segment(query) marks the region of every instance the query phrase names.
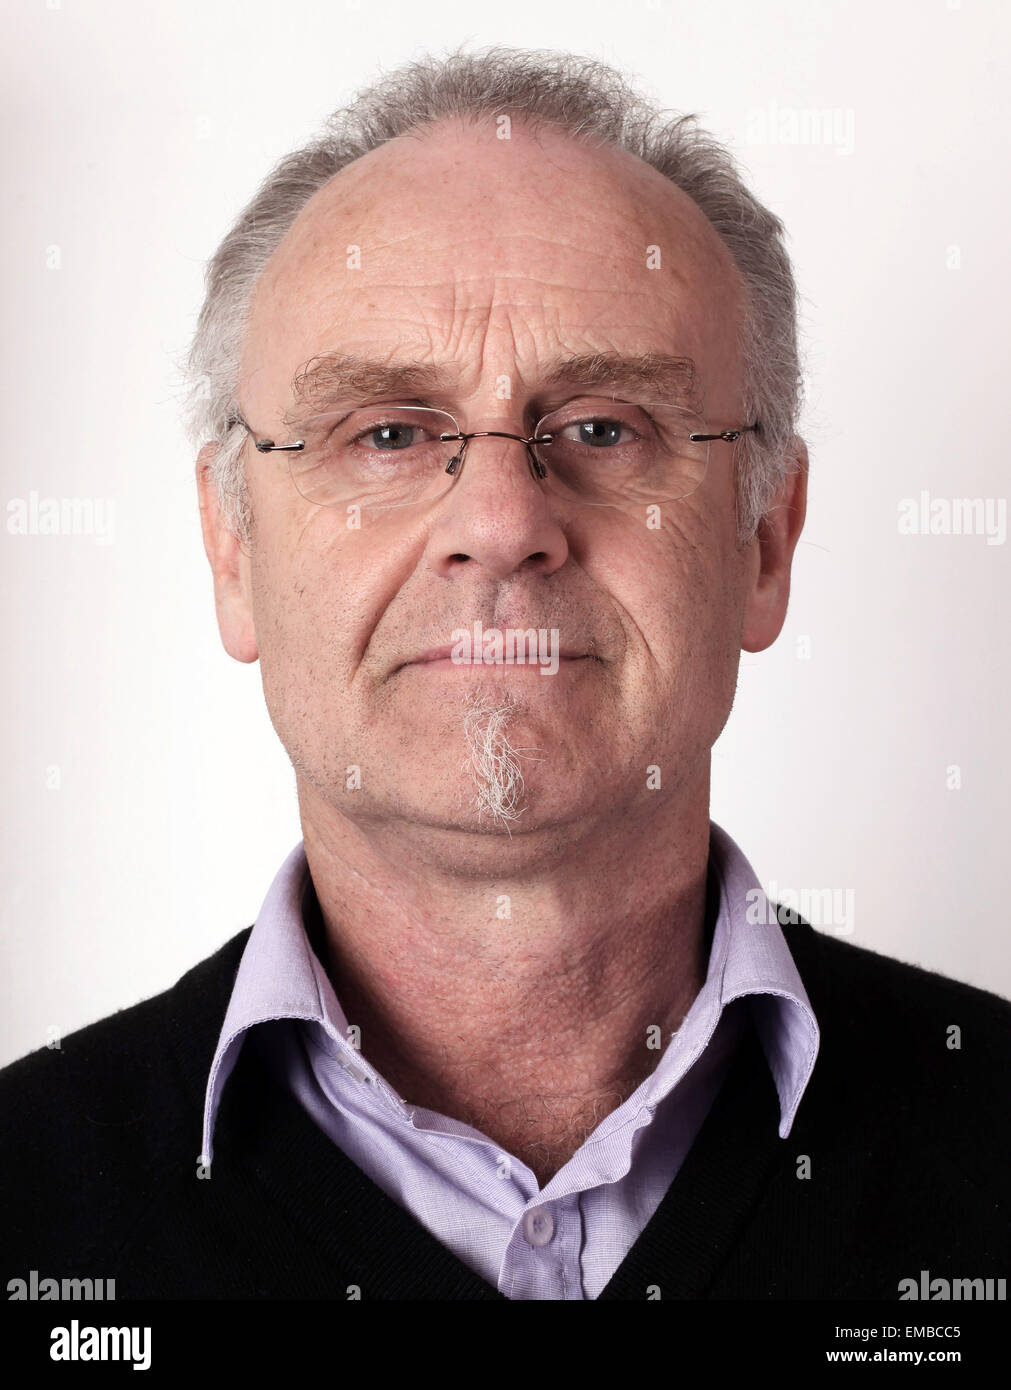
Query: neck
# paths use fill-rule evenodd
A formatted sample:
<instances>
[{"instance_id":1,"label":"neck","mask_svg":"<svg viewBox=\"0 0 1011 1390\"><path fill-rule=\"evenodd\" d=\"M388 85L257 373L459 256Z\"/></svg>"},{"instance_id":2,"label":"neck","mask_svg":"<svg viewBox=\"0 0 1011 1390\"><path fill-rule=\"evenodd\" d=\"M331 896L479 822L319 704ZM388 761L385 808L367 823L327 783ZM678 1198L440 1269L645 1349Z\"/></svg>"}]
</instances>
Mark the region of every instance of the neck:
<instances>
[{"instance_id":1,"label":"neck","mask_svg":"<svg viewBox=\"0 0 1011 1390\"><path fill-rule=\"evenodd\" d=\"M407 1103L467 1122L530 1166L542 1187L611 1111L624 1102L653 1069L705 980L707 867L709 847L708 780L688 806L669 802L646 815L574 830L480 837L479 851L469 855L450 832L355 824L299 787L306 854L319 907L326 967L349 1023L360 1026L362 1053Z\"/></svg>"}]
</instances>

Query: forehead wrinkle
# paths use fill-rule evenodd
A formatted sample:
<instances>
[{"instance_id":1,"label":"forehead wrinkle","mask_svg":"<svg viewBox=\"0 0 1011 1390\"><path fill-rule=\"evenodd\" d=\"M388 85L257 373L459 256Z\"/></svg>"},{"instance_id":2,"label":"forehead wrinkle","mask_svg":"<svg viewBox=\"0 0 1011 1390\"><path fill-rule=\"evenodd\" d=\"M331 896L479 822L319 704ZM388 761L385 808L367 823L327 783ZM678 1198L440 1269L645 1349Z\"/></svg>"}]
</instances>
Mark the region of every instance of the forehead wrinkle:
<instances>
[{"instance_id":1,"label":"forehead wrinkle","mask_svg":"<svg viewBox=\"0 0 1011 1390\"><path fill-rule=\"evenodd\" d=\"M692 357L695 336L690 322L633 321L610 322L604 335L583 323L566 325L561 305L540 299L520 307L493 294L492 301L461 311L456 305L454 284L443 287L454 295L449 320L439 325L418 321L417 347L411 348L401 319L397 321L399 344L380 351L374 334L342 349L323 349L302 362L290 377L290 403L281 420L293 425L306 415L343 404L383 397L447 405L449 397L469 399L480 391L480 380L512 375L524 391L563 386L636 391L702 412L698 366ZM539 310L537 324L527 323L528 308Z\"/></svg>"}]
</instances>

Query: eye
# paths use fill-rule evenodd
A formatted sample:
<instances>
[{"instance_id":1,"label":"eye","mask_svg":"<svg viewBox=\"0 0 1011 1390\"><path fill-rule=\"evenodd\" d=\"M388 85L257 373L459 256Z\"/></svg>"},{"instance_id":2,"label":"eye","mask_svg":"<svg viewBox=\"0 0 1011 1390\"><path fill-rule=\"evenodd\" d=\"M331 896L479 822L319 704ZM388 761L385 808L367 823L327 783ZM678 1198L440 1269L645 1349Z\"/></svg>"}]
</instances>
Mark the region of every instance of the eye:
<instances>
[{"instance_id":1,"label":"eye","mask_svg":"<svg viewBox=\"0 0 1011 1390\"><path fill-rule=\"evenodd\" d=\"M429 445L439 438L440 432L455 431L456 427L451 417L431 409L396 406L392 408L372 407L356 410L342 420L329 437L329 447L368 453L379 452L407 452Z\"/></svg>"},{"instance_id":2,"label":"eye","mask_svg":"<svg viewBox=\"0 0 1011 1390\"><path fill-rule=\"evenodd\" d=\"M595 417L568 424L561 432L562 437L571 441L591 447L607 447L630 442L628 438L622 435L631 432L626 424L618 420Z\"/></svg>"},{"instance_id":3,"label":"eye","mask_svg":"<svg viewBox=\"0 0 1011 1390\"><path fill-rule=\"evenodd\" d=\"M424 433L417 425L394 423L386 423L374 427L355 438L354 443L363 443L380 451L400 451L411 447Z\"/></svg>"}]
</instances>

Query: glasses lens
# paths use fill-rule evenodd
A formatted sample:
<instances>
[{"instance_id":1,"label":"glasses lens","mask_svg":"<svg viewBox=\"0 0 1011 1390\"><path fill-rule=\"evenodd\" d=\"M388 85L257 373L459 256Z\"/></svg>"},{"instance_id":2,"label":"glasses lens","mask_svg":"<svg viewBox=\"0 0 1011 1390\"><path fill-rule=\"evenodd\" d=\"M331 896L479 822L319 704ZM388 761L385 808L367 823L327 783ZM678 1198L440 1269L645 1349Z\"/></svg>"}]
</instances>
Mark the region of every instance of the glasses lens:
<instances>
[{"instance_id":1,"label":"glasses lens","mask_svg":"<svg viewBox=\"0 0 1011 1390\"><path fill-rule=\"evenodd\" d=\"M550 436L550 442L536 445L538 456L549 473L544 486L591 504L643 506L677 500L695 491L704 479L709 459L709 443L691 441L690 434L706 432L702 421L691 412L666 404L583 398L545 416L537 425L536 436Z\"/></svg>"},{"instance_id":2,"label":"glasses lens","mask_svg":"<svg viewBox=\"0 0 1011 1390\"><path fill-rule=\"evenodd\" d=\"M317 505L355 504L372 510L432 501L451 486L455 475L445 470L463 446L460 442L443 441L439 436L460 433L455 419L444 411L423 407L385 405L315 416L298 426L298 435L305 440L305 449L288 454L293 482L303 498Z\"/></svg>"}]
</instances>

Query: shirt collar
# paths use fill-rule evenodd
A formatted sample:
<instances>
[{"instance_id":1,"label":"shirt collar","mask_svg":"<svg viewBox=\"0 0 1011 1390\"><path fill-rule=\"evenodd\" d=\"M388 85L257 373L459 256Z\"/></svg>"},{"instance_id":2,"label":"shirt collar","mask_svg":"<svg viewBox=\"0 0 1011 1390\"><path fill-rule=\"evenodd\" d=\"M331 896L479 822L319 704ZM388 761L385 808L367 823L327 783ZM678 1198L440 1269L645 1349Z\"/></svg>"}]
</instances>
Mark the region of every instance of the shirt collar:
<instances>
[{"instance_id":1,"label":"shirt collar","mask_svg":"<svg viewBox=\"0 0 1011 1390\"><path fill-rule=\"evenodd\" d=\"M334 991L312 948L305 930L302 906L310 875L302 841L286 857L270 886L243 953L210 1070L205 1100L201 1163L210 1164L213 1156L213 1132L223 1088L236 1062L246 1033L258 1024L284 1018L313 1020L343 1033L347 1025Z\"/></svg>"},{"instance_id":2,"label":"shirt collar","mask_svg":"<svg viewBox=\"0 0 1011 1390\"><path fill-rule=\"evenodd\" d=\"M818 1054L819 1030L811 1005L774 912L763 910L767 900L752 867L730 836L711 820L709 841L720 894L706 981L648 1084L643 1100L655 1105L667 1095L709 1043L727 1003L746 996L759 996L753 1009L757 1030L774 1079L780 1103L780 1137L788 1135ZM288 855L271 884L244 950L209 1073L205 1101L201 1162L210 1165L213 1155L213 1132L223 1088L237 1060L245 1034L259 1024L278 1019L300 1019L320 1024L338 1047L337 1057L348 1069L369 1073L381 1089L390 1090L348 1040L346 1019L330 981L309 940L304 924L303 901L310 877L302 841Z\"/></svg>"},{"instance_id":3,"label":"shirt collar","mask_svg":"<svg viewBox=\"0 0 1011 1390\"><path fill-rule=\"evenodd\" d=\"M751 997L751 1013L774 1080L780 1105L780 1137L787 1138L814 1067L821 1036L810 1001L780 926L752 866L731 837L717 824L710 820L710 855L719 889L719 904L705 983L650 1079L646 1100L653 1106L665 1097L709 1044L726 1006L738 999Z\"/></svg>"}]
</instances>

